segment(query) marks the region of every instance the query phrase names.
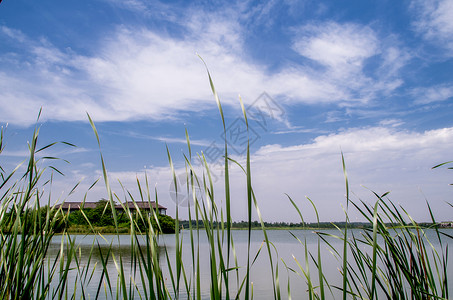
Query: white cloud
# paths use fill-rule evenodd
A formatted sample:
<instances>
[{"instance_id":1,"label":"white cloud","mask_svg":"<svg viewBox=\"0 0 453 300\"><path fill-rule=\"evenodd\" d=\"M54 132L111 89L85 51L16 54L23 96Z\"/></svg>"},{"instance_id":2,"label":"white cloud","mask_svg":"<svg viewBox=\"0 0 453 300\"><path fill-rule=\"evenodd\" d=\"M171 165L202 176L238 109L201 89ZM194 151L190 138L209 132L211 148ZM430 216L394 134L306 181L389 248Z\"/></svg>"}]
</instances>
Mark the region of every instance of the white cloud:
<instances>
[{"instance_id":1,"label":"white cloud","mask_svg":"<svg viewBox=\"0 0 453 300\"><path fill-rule=\"evenodd\" d=\"M315 131L314 129L298 128L300 127L291 128L291 126L288 130L284 130L271 132L273 134L280 134L297 133L311 133L315 132ZM318 131L316 131L316 132L320 132Z\"/></svg>"},{"instance_id":2,"label":"white cloud","mask_svg":"<svg viewBox=\"0 0 453 300\"><path fill-rule=\"evenodd\" d=\"M420 32L427 39L435 42L438 44L451 50L453 49L453 2L450 0L439 0L433 1L413 0L411 7L415 10L416 14L414 18L414 23L416 30Z\"/></svg>"},{"instance_id":3,"label":"white cloud","mask_svg":"<svg viewBox=\"0 0 453 300\"><path fill-rule=\"evenodd\" d=\"M427 104L435 102L445 101L453 97L453 87L450 85L441 84L443 85L439 85L426 88L418 88L414 89L411 93L415 99L415 104Z\"/></svg>"},{"instance_id":4,"label":"white cloud","mask_svg":"<svg viewBox=\"0 0 453 300\"><path fill-rule=\"evenodd\" d=\"M115 5L118 6L126 8L135 12L140 12L147 11L147 7L143 1L137 0L128 0L124 1L112 0L107 0L107 2L110 2Z\"/></svg>"},{"instance_id":5,"label":"white cloud","mask_svg":"<svg viewBox=\"0 0 453 300\"><path fill-rule=\"evenodd\" d=\"M400 77L399 70L406 65L411 57L408 52L400 47L397 36L380 37L377 32L370 27L353 23L342 24L333 22L327 22L307 25L295 30L296 34L292 48L301 55L312 60L323 66L325 70L313 69L315 76L309 76L316 78L320 87L320 82L326 86L335 87L326 90L332 91L332 95L322 95L346 103L361 103L376 99L381 94L388 95L404 83ZM370 67L367 63L370 58L378 62L378 68Z\"/></svg>"},{"instance_id":6,"label":"white cloud","mask_svg":"<svg viewBox=\"0 0 453 300\"><path fill-rule=\"evenodd\" d=\"M453 127L417 133L384 127L373 127L353 130L316 137L312 143L291 146L271 145L264 146L251 156L252 182L259 206L265 220L272 221L297 221L299 217L284 193L290 195L301 207L304 217L309 221L315 221L314 212L305 198L307 195L316 205L322 221L340 221L345 219L342 208L345 204L345 187L341 161L341 150L344 154L351 195L351 199L355 201L359 198L373 204L376 200L368 188L379 194L390 191L389 197L396 205L400 204L418 221L429 221L429 214L426 209L425 194L438 220L447 220L452 214L445 202L452 201L444 196L453 194L451 186L451 170L443 169L431 170L432 166L451 159L451 149L453 145ZM146 169L152 196L156 185L160 203L169 208L169 214L174 215L174 202L170 195L172 176L169 166ZM243 171L231 163L230 179L233 219L238 220L247 219L246 182ZM122 189L117 180L137 198L139 195L136 181L138 177L144 187L144 170L125 172L109 172L111 185L122 201L124 200ZM212 165L211 170L215 183L215 197L217 205L225 205L222 165ZM105 189L101 182L97 188L92 190L92 199L105 197ZM175 166L176 175L186 174L184 166ZM202 179L202 171L199 165L195 163L195 169L198 176ZM350 217L355 222L358 213L351 209ZM244 165L244 157L232 157L235 159ZM187 218L184 207L180 212L181 218Z\"/></svg>"},{"instance_id":7,"label":"white cloud","mask_svg":"<svg viewBox=\"0 0 453 300\"><path fill-rule=\"evenodd\" d=\"M187 23L188 35L182 39L158 34L146 29L120 27L107 39L101 43L97 56L88 57L75 54L62 52L52 46L42 44L35 41L29 41L24 46L28 53L10 62L10 68L1 73L0 104L7 108L0 112L1 120L28 125L34 122L35 116L40 107L44 107L43 119L72 120L86 120L86 110L97 121L140 119L148 118L161 119L177 116L180 111L200 111L208 107L215 108L204 67L196 52L200 53L210 66L217 87L224 92L222 102L238 104L237 96L240 90L245 87L246 101L250 101L262 92L262 71L246 63L236 54L242 52L236 25L227 20L213 20L213 16L206 18L194 15ZM11 103L17 103L16 107L7 104ZM27 63L22 62L25 56Z\"/></svg>"},{"instance_id":8,"label":"white cloud","mask_svg":"<svg viewBox=\"0 0 453 300\"><path fill-rule=\"evenodd\" d=\"M374 33L370 28L352 24L341 25L337 23L330 22L315 26L313 25L305 26L299 31L300 36L294 45L294 49L300 54L316 61L334 70L339 69L354 69L362 67L364 60L378 53L378 40Z\"/></svg>"},{"instance_id":9,"label":"white cloud","mask_svg":"<svg viewBox=\"0 0 453 300\"><path fill-rule=\"evenodd\" d=\"M351 190L364 200L374 202L372 195L363 185L379 193L391 191L390 198L396 203L400 203L417 219L430 219L425 210L424 198L418 189L423 191L440 218L447 219L451 213L442 208L447 199L443 198L448 191L449 174L438 170L431 170L431 167L440 162L451 160L451 148L453 144L453 128L434 130L421 133L400 131L383 127L350 130L340 133L317 137L313 143L286 147L279 145L270 145L263 147L253 155L252 167L254 188L260 202L263 213L266 217L276 220L291 216L296 217L283 193L287 193L300 202L304 202L304 195L309 196L316 204L323 220L341 220L343 216L340 204L345 202L345 194L344 180L342 172L340 150L344 153ZM313 217L308 204L308 215ZM275 210L276 205L279 209Z\"/></svg>"},{"instance_id":10,"label":"white cloud","mask_svg":"<svg viewBox=\"0 0 453 300\"><path fill-rule=\"evenodd\" d=\"M180 138L161 136L154 136L139 134L135 132L127 132L126 135L130 137L134 137L144 139L148 139L160 141L166 143L174 143L183 144L187 145L187 139L185 138ZM190 143L191 145L202 146L209 146L211 143L211 141L205 140L200 140L190 139Z\"/></svg>"},{"instance_id":11,"label":"white cloud","mask_svg":"<svg viewBox=\"0 0 453 300\"><path fill-rule=\"evenodd\" d=\"M244 54L244 28L239 19L232 14L217 14L191 11L190 16L181 16L176 25L184 28L183 35L178 37L144 28L119 26L99 41L92 57L58 49L45 40L37 41L24 37L22 45L26 54L17 54L0 73L0 105L5 108L0 113L0 119L26 125L33 124L38 108L43 107L43 120L50 119L71 121L86 120L86 111L97 121L122 121L134 119L147 119L158 120L178 117L181 111L198 112L215 107L203 64L195 54L199 53L207 62L223 104L239 108L237 95L241 94L247 105L264 91L285 101L295 103L307 103L334 102L359 104L376 98L381 93L390 93L402 83L397 77L399 68L392 62L397 61L404 66L403 53L395 46L388 48L382 46L376 33L365 25L330 23L306 26L293 43L301 54L316 60L328 67L328 70L297 65L289 66L275 73L269 73L266 66L255 63ZM381 53L380 63L383 69L377 70L374 79L366 75L363 69L367 59ZM7 32L13 30L4 27L3 31Z\"/></svg>"},{"instance_id":12,"label":"white cloud","mask_svg":"<svg viewBox=\"0 0 453 300\"><path fill-rule=\"evenodd\" d=\"M405 66L409 61L412 57L409 50L402 48L404 47L400 47L394 46L399 44L397 39L393 37L389 37L386 43L386 47L382 51L382 63L379 68L380 74L379 75L384 77L391 78L396 75L398 75L399 70Z\"/></svg>"},{"instance_id":13,"label":"white cloud","mask_svg":"<svg viewBox=\"0 0 453 300\"><path fill-rule=\"evenodd\" d=\"M26 40L26 36L19 30L14 29L4 26L0 26L0 31L4 34L10 38L15 40L19 42L23 42Z\"/></svg>"},{"instance_id":14,"label":"white cloud","mask_svg":"<svg viewBox=\"0 0 453 300\"><path fill-rule=\"evenodd\" d=\"M30 154L30 152L29 151L24 149L24 150L11 151L7 150L2 151L1 154L3 156L15 157L19 157L23 159L26 159Z\"/></svg>"},{"instance_id":15,"label":"white cloud","mask_svg":"<svg viewBox=\"0 0 453 300\"><path fill-rule=\"evenodd\" d=\"M385 120L381 120L379 123L380 126L397 127L398 127L404 124L405 123L401 120L395 119L383 119Z\"/></svg>"}]
</instances>

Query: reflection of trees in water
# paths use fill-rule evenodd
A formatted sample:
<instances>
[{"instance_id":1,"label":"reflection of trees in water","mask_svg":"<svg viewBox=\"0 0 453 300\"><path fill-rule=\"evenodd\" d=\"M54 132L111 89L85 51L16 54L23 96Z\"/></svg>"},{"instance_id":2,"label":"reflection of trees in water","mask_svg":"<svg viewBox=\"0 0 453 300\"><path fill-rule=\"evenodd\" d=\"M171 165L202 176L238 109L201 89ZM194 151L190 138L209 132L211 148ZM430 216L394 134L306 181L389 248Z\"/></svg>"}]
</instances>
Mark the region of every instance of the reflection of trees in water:
<instances>
[{"instance_id":1,"label":"reflection of trees in water","mask_svg":"<svg viewBox=\"0 0 453 300\"><path fill-rule=\"evenodd\" d=\"M146 260L151 259L152 255L148 256L147 252L151 253L151 248L147 247L145 239L139 241L139 246L135 240L132 248L130 236L121 236L119 245L117 237L110 240L111 245L101 238L94 236L76 237L74 245L73 253L76 257L72 258L70 271L68 273L68 290L70 294L74 293L74 282L78 281L75 292L76 298L80 298L82 285L85 295L96 296L100 282L103 282L102 286L107 283L104 275L103 277L103 264L107 261L105 270L110 278L113 294L116 295L118 281L116 280L118 275L117 267L114 262L114 257L117 264L122 261L127 286L136 286L143 293L143 285L139 270L139 264L143 269L143 262L147 265L156 262ZM55 237L48 250L47 258L52 262L58 257L61 250L61 237ZM158 257L159 265L165 268L165 257L166 253L165 246L158 246ZM69 245L68 241L66 240L63 247L64 264L68 257ZM108 292L107 296L103 288L100 292L100 296L110 298L112 295ZM148 286L147 278L144 286ZM133 277L133 282L129 280Z\"/></svg>"},{"instance_id":2,"label":"reflection of trees in water","mask_svg":"<svg viewBox=\"0 0 453 300\"><path fill-rule=\"evenodd\" d=\"M91 254L91 260L100 263L102 258L105 262L108 254L108 261L109 263L113 262L112 255L117 259L121 256L123 263L131 262L134 256L140 256L140 251L145 258L147 251L151 252L151 248L146 246L146 241L134 242L134 247L131 246L130 241L128 242L123 240L119 246L118 244L118 240L113 240L112 244L108 244L103 240L98 243L95 241L91 244L86 243L86 242L78 244L76 240L75 245L75 254L83 262L89 259ZM48 257L54 259L61 250L61 242L56 241L50 245L48 252ZM165 246L158 246L159 254L159 258L165 256ZM64 246L65 256L68 250L68 243L66 242ZM86 239L89 237L83 237Z\"/></svg>"}]
</instances>

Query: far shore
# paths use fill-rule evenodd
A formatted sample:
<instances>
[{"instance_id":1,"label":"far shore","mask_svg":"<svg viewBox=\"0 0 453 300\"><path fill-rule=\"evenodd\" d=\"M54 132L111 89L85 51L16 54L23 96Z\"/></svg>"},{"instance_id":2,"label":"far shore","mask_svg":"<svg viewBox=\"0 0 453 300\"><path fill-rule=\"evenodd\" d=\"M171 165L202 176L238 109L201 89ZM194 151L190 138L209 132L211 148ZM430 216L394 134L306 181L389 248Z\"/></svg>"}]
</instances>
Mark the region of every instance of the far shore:
<instances>
[{"instance_id":1,"label":"far shore","mask_svg":"<svg viewBox=\"0 0 453 300\"><path fill-rule=\"evenodd\" d=\"M117 231L114 226L96 227L92 228L79 225L74 227L69 227L66 232L70 234L90 235L105 234L109 234L130 235L130 230L126 227L122 227ZM294 230L305 230L316 231L329 230L343 228L345 224L342 222L337 223L321 223L320 226L313 226L314 224L286 226L265 225L265 230L285 230L289 231ZM368 223L349 223L347 228L354 229L370 229L373 227ZM244 226L238 227L232 226L230 230L235 230L239 231L248 230L248 226ZM418 225L428 228L433 228L437 225L430 223L422 223ZM251 228L251 230L262 230L261 224L257 227L255 223ZM189 228L188 224L184 224L181 229L181 231L188 231ZM443 227L439 226L439 228L446 229L453 229L453 227ZM193 225L192 228L195 229L197 225ZM389 224L386 226L390 227L393 225ZM225 224L224 229L225 231L227 229ZM203 228L201 225L199 228Z\"/></svg>"}]
</instances>

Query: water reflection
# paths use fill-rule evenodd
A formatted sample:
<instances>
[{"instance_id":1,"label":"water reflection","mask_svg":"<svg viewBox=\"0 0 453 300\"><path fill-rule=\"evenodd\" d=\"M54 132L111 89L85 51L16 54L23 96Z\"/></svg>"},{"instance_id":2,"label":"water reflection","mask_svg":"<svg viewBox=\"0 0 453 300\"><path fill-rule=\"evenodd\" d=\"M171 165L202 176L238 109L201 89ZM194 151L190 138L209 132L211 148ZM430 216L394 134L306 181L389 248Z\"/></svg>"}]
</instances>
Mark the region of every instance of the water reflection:
<instances>
[{"instance_id":1,"label":"water reflection","mask_svg":"<svg viewBox=\"0 0 453 300\"><path fill-rule=\"evenodd\" d=\"M106 259L108 253L111 261L113 256L117 258L121 257L124 264L132 262L133 253L139 254L138 246L143 253L147 249L145 237L138 236L138 240L131 241L131 237L128 235L103 235L102 237L93 235L71 235L69 239L65 236L58 236L54 237L49 248L49 256L52 258L56 257L61 250L61 245L64 244L64 249L67 250L67 246L69 242L73 241L76 249L76 253L83 263L86 259L87 261L91 254L91 260L95 262L101 263L102 259ZM165 255L165 246L158 246L159 252L159 256ZM135 249L132 248L131 244L135 245Z\"/></svg>"},{"instance_id":2,"label":"water reflection","mask_svg":"<svg viewBox=\"0 0 453 300\"><path fill-rule=\"evenodd\" d=\"M49 248L47 257L48 261L52 262L58 257L64 262L68 261L69 254L67 250L71 248L69 245L73 244L75 251L72 253L76 256L72 258L71 268L68 274L68 291L70 295L75 294L75 298L80 298L82 295L82 290L85 297L95 298L97 294L101 299L108 298L116 298L117 294L121 299L121 288L118 274L122 271L124 275L128 298L141 298L145 292L144 287L148 288L148 284L143 284L140 274L140 267L144 264L151 264L152 259L146 257L147 245L145 238L141 236L132 241L130 235L104 235L100 236L90 235L72 235L70 236L55 236ZM62 275L58 272L54 277L51 285L51 289L58 289L58 282ZM158 264L165 256L165 246L158 246ZM144 257L144 261L139 259L140 255ZM147 282L146 275L144 282Z\"/></svg>"},{"instance_id":3,"label":"water reflection","mask_svg":"<svg viewBox=\"0 0 453 300\"><path fill-rule=\"evenodd\" d=\"M116 296L117 286L118 263L120 258L123 264L127 288L133 298L140 298L139 294L143 295L145 286L149 292L148 285L143 285L140 276L140 263L136 256L138 249L131 248L131 237L127 235L115 236L116 235L94 236L71 235L77 248L77 257L79 261L79 268L74 268L70 273L70 282L78 291L82 285L87 296L94 298L101 282L101 298L105 297L104 287L107 283L106 279L102 277L102 263L110 251L106 268L108 272L114 295L107 294L107 299ZM305 298L307 288L305 279L297 263L305 266L305 248L299 241L286 230L268 230L268 237L278 251L271 254L274 262L279 262L279 270L280 284L283 299L288 297L286 293L288 280L291 286L291 293L294 298ZM251 271L251 280L253 284L255 299L273 299L273 281L267 251L263 249L253 265ZM209 243L205 235L200 235L199 241L195 234L194 239L195 249L199 246L200 258L201 293L203 299L210 299L210 254ZM239 270L231 273L232 283L230 290L233 294L237 291L236 280L238 274L239 282L244 278L247 259L247 231L236 230L232 232ZM174 269L176 253L174 235L164 235L159 238L159 263L162 269L166 286L172 291L172 283L169 274L167 259ZM325 243L321 243L321 253L323 271L329 284L341 285L341 276L339 270L342 264L341 260L333 255ZM193 269L190 236L189 232L182 231L182 257L188 281L192 280ZM291 232L301 241L306 244L309 252L317 254L318 235L308 230L295 230ZM263 245L264 235L260 230L252 231L251 247L252 259ZM56 236L49 250L49 257L56 257L61 248L62 236ZM341 253L343 241L326 236L329 243ZM309 256L309 265L312 279L317 282L316 266ZM439 247L434 231L427 231L428 237L435 247ZM146 254L146 240L142 237L138 237L138 242L142 251ZM339 235L337 230L322 230L327 234ZM340 292L333 288L335 298L341 298ZM350 230L357 237L361 234L361 230ZM290 268L300 273L288 271L282 261ZM453 277L453 270L449 270L449 277ZM445 239L445 243L451 243L451 239ZM80 270L85 271L82 275Z\"/></svg>"}]
</instances>

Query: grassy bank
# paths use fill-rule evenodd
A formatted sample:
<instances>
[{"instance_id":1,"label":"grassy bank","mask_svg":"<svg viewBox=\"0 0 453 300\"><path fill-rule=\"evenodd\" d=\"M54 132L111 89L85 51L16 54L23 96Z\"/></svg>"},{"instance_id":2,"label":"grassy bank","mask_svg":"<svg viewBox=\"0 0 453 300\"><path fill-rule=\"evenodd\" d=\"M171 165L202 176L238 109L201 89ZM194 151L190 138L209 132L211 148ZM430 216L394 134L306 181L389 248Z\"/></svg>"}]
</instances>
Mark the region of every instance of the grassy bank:
<instances>
[{"instance_id":1,"label":"grassy bank","mask_svg":"<svg viewBox=\"0 0 453 300\"><path fill-rule=\"evenodd\" d=\"M93 226L92 228L82 225L73 225L69 227L68 227L65 232L71 234L103 234L107 233L112 234L118 233L116 234L130 234L130 232L129 228L118 228L118 229L113 226Z\"/></svg>"},{"instance_id":2,"label":"grassy bank","mask_svg":"<svg viewBox=\"0 0 453 300\"><path fill-rule=\"evenodd\" d=\"M397 206L385 195L374 194L374 205L350 201L346 164L343 159L346 196L345 221L342 226L336 226L337 234L317 232L317 251L310 253L305 242L292 235L301 245L305 252L302 257L294 257L294 261L282 261L267 234L268 229L260 214L259 203L252 186L252 171L249 145L244 166L229 157L226 139L224 147L224 180L225 194L219 196L223 204L219 207L208 163L203 154L193 155L187 131L187 151L185 155L187 190L179 191L171 154L167 149L169 165L172 171L176 192L190 196L194 206L176 209L175 227L180 228L179 209L185 209L189 217L186 229L190 238L189 249L182 247L182 236L177 229L173 246L176 253L175 257L168 257L166 248L159 247L159 237L162 225L156 212L152 211L151 215L131 212L128 207L122 207L128 222L126 227L122 226L114 201L120 197L111 190L102 153L100 159L112 222L108 229L119 237L127 231L130 235L130 263L124 263L121 253L115 255L111 249L101 251L101 245L94 239L86 264L81 263L78 247L71 235L81 227L63 227L60 250L54 259L47 256L49 246L61 223L69 222L69 214L57 209L51 196L43 199L43 190L53 179L51 171L58 172L52 165L42 169L42 160L52 162L56 158L42 157L41 153L55 144L38 146L39 128L36 128L29 144L29 158L24 164L11 171L1 169L0 244L0 299L58 299L87 298L159 299L176 298L202 299L201 282L209 281L211 299L253 299L254 288L250 274L257 257L263 256L267 259L272 283L272 297L276 299L291 297L291 285L281 287L282 274L292 273L299 276L300 284L306 285L306 294L302 298L321 299L332 297L333 290L341 290L342 298L374 299L378 296L389 299L449 299L448 248L446 241L453 237L449 234L439 231L437 227L418 223L410 217L402 207ZM248 230L248 247L245 253L236 253L232 231L235 227L231 215L229 171L232 164L243 169L248 211L244 230ZM338 276L341 284L330 284L324 273L321 247L327 247L340 260ZM149 188L148 179L143 182L137 181L140 199L128 194L128 201L158 201L157 192ZM259 216L258 226L264 236L263 248L254 253L250 246L250 235L256 224L252 219L252 210ZM349 231L354 225L348 218L349 210L357 210L367 222L359 236ZM81 214L86 222L83 230L102 238L101 231L83 210ZM207 237L210 256L200 257L199 236ZM209 76L210 85L219 110L224 130L226 125L220 100ZM296 202L287 197L300 217L301 228L312 228L312 224L307 225ZM209 279L200 276L200 262L209 260ZM425 230L435 230L439 248L435 248L426 236ZM339 249L330 244L326 235L341 240L343 247ZM2 127L0 139L0 155L4 148L4 132ZM437 224L435 214L427 203L433 225ZM97 293L89 295L85 288L95 286ZM188 252L191 261L183 261L183 251ZM99 138L94 122L89 118L98 142ZM202 164L202 173L196 171L194 164ZM244 264L239 265L238 256L245 257ZM95 256L100 259L97 264L90 260ZM107 267L113 263L115 267L114 273ZM241 101L246 125L248 119ZM317 209L312 200L308 199L317 214ZM92 276L95 269L100 272L99 276ZM322 227L318 220L316 228Z\"/></svg>"}]
</instances>

